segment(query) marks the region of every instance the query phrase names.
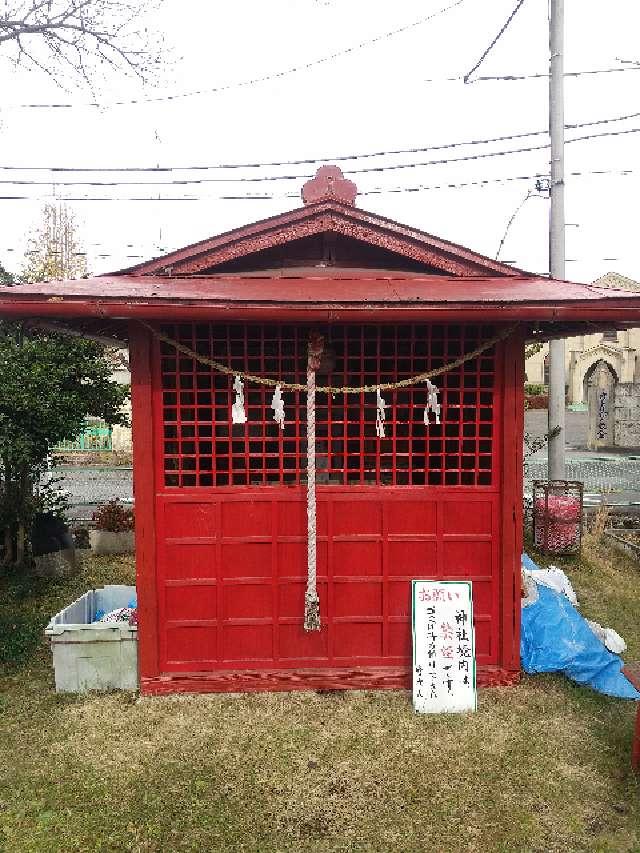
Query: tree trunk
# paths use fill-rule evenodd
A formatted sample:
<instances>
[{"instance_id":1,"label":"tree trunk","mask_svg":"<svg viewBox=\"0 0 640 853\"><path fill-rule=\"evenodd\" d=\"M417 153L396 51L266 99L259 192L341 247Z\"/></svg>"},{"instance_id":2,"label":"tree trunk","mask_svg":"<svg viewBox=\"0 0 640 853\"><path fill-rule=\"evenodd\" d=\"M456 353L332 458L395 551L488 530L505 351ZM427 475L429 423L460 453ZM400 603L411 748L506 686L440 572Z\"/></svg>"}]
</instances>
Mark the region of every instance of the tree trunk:
<instances>
[{"instance_id":1,"label":"tree trunk","mask_svg":"<svg viewBox=\"0 0 640 853\"><path fill-rule=\"evenodd\" d=\"M26 535L24 523L19 522L17 526L16 535L15 556L14 565L21 566L24 562Z\"/></svg>"},{"instance_id":2,"label":"tree trunk","mask_svg":"<svg viewBox=\"0 0 640 853\"><path fill-rule=\"evenodd\" d=\"M25 560L25 556L29 542L27 526L31 521L31 513L28 509L33 500L33 484L27 467L21 467L19 472L18 481L18 488L17 503L19 514L16 527L16 536L15 565L20 566L24 565Z\"/></svg>"},{"instance_id":3,"label":"tree trunk","mask_svg":"<svg viewBox=\"0 0 640 853\"><path fill-rule=\"evenodd\" d=\"M2 564L4 566L9 565L13 560L12 536L10 527L5 527L2 532L3 551Z\"/></svg>"},{"instance_id":4,"label":"tree trunk","mask_svg":"<svg viewBox=\"0 0 640 853\"><path fill-rule=\"evenodd\" d=\"M13 466L8 455L4 454L2 458L2 476L0 480L2 507L5 522L0 528L0 547L4 548L0 565L6 565L22 566L29 557L30 532L33 498L33 483L28 466Z\"/></svg>"},{"instance_id":5,"label":"tree trunk","mask_svg":"<svg viewBox=\"0 0 640 853\"><path fill-rule=\"evenodd\" d=\"M12 467L8 456L3 453L2 462L3 471L2 484L2 489L5 517L9 515L9 508L13 506L12 485ZM2 532L2 539L4 550L2 561L3 565L9 565L13 563L15 558L13 543L13 526L8 517Z\"/></svg>"}]
</instances>

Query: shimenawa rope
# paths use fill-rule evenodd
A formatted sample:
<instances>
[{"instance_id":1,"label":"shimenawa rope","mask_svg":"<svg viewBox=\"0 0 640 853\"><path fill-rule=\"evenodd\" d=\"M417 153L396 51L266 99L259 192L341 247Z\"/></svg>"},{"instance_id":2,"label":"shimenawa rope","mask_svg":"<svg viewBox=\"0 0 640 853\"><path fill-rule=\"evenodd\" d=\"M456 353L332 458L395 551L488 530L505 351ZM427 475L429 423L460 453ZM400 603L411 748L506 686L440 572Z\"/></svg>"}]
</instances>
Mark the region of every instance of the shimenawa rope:
<instances>
[{"instance_id":1,"label":"shimenawa rope","mask_svg":"<svg viewBox=\"0 0 640 853\"><path fill-rule=\"evenodd\" d=\"M334 394L350 394L373 393L379 390L392 390L415 385L454 369L475 358L512 334L516 327L515 325L505 329L473 350L442 366L396 382L359 386L345 386L341 387L325 386L315 386L315 392ZM210 367L221 373L231 376L238 376L244 381L274 387L279 385L282 390L299 391L308 391L308 384L286 382L281 379L273 379L238 371L198 353L164 334L142 320L142 325L149 330L156 339L170 346L184 355Z\"/></svg>"}]
</instances>

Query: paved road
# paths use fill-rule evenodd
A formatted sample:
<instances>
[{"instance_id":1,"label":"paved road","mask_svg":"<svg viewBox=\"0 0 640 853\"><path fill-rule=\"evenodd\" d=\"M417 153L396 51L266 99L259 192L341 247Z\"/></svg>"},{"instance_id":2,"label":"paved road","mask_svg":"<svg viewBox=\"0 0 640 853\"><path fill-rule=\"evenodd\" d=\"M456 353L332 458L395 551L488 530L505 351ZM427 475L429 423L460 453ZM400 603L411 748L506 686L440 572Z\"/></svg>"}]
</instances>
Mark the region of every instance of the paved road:
<instances>
[{"instance_id":1,"label":"paved road","mask_svg":"<svg viewBox=\"0 0 640 853\"><path fill-rule=\"evenodd\" d=\"M566 444L568 449L586 449L588 426L588 416L586 412L576 412L566 411L565 416ZM548 410L526 410L525 415L525 432L534 438L545 435L548 430Z\"/></svg>"},{"instance_id":2,"label":"paved road","mask_svg":"<svg viewBox=\"0 0 640 853\"><path fill-rule=\"evenodd\" d=\"M633 452L616 451L615 453L603 451L588 451L586 447L588 423L587 413L567 412L565 425L567 449L566 462L566 478L584 482L587 503L599 502L599 495L605 494L608 503L640 503L640 456ZM525 490L529 490L533 479L545 480L547 476L547 451L545 447L525 461ZM547 433L547 410L530 410L525 413L525 429L533 438Z\"/></svg>"},{"instance_id":3,"label":"paved road","mask_svg":"<svg viewBox=\"0 0 640 853\"><path fill-rule=\"evenodd\" d=\"M587 418L586 413L567 412L566 424L567 436L567 479L581 480L585 485L585 492L591 495L590 502L596 502L600 494L607 494L612 502L640 503L640 456L618 453L586 452ZM54 470L56 475L64 478L60 485L69 492L72 505L72 516L81 519L89 519L98 504L117 497L124 502L133 502L132 477L131 468L95 466L62 466ZM527 460L525 466L525 490L530 490L533 479L545 479L547 475L546 449L543 448ZM547 410L532 410L525 413L525 430L533 437L544 435L547 430Z\"/></svg>"},{"instance_id":4,"label":"paved road","mask_svg":"<svg viewBox=\"0 0 640 853\"><path fill-rule=\"evenodd\" d=\"M98 504L117 498L128 503L133 502L132 469L125 467L87 466L82 465L74 466L67 465L54 468L53 474L54 478L62 478L59 487L67 491L72 505L71 514L74 518L89 519Z\"/></svg>"}]
</instances>

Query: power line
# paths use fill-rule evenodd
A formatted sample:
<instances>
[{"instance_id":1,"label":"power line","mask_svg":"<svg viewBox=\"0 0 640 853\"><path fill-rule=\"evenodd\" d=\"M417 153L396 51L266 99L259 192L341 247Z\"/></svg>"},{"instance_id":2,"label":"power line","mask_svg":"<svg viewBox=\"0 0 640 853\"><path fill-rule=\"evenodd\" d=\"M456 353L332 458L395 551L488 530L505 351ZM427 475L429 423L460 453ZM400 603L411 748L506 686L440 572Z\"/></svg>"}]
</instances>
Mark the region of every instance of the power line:
<instances>
[{"instance_id":1,"label":"power line","mask_svg":"<svg viewBox=\"0 0 640 853\"><path fill-rule=\"evenodd\" d=\"M209 89L185 92L153 98L142 98L118 101L102 104L95 102L74 103L69 102L0 104L0 111L31 109L74 109L78 108L107 109L119 106L127 106L170 101L215 94L237 88L247 87L298 72L367 46L363 44L317 60L309 64L292 68L283 72L275 72L264 76ZM529 73L527 74L490 75L477 77L467 82L470 85L486 82L514 82L533 79L549 79L549 73ZM629 64L622 67L616 67L601 69L587 69L571 72L565 72L564 77L569 78L634 71L640 71L640 65ZM426 84L441 84L453 82L464 82L466 74L434 78L425 78L422 82ZM382 35L375 40L379 41L386 36ZM391 32L395 34L405 30Z\"/></svg>"},{"instance_id":2,"label":"power line","mask_svg":"<svg viewBox=\"0 0 640 853\"><path fill-rule=\"evenodd\" d=\"M149 259L149 253L144 255L140 254L122 254L118 252L98 253L84 251L82 252L74 252L73 255L97 259L117 258L126 259ZM574 258L566 259L566 263L584 263L604 261L611 262L619 261L620 258L608 257L602 258ZM180 249L180 247L173 249L162 249L155 247L149 251L164 254L169 254ZM11 248L0 249L0 254L5 254L11 252L17 252L21 250ZM522 262L509 260L502 263L507 263L518 267ZM38 254L33 252L19 252L23 255L27 255ZM544 275L549 275L545 271Z\"/></svg>"},{"instance_id":3,"label":"power line","mask_svg":"<svg viewBox=\"0 0 640 853\"><path fill-rule=\"evenodd\" d=\"M510 82L534 79L549 79L549 72L543 73L535 73L516 75L504 75L482 76L476 78L469 84L475 84L481 82ZM640 70L640 66L637 67L631 66L617 68L616 67L603 69L590 69L564 73L564 78L573 78L585 76L625 72L626 71ZM450 82L464 80L463 76L444 78L442 82ZM428 79L422 82L430 83L437 81L434 79Z\"/></svg>"},{"instance_id":4,"label":"power line","mask_svg":"<svg viewBox=\"0 0 640 853\"><path fill-rule=\"evenodd\" d=\"M245 169L302 165L311 165L319 163L336 162L424 152L434 150L442 150L511 140L546 134L546 130L524 132L483 139L478 139L421 147L382 150L355 154L322 156L314 158L259 162L233 163L223 163L212 165L173 166L165 167L61 167L0 165L0 171L46 171L59 173L78 172L126 172L159 173L178 171L192 171ZM640 116L640 112L590 122L566 126L573 128L620 121Z\"/></svg>"},{"instance_id":5,"label":"power line","mask_svg":"<svg viewBox=\"0 0 640 853\"><path fill-rule=\"evenodd\" d=\"M100 197L78 196L57 196L55 200L61 202L184 202L189 202L207 200L218 200L229 201L233 200L252 201L258 201L271 200L279 198L298 198L297 193L286 196L265 195L261 196L232 195L220 196L187 196L165 197L156 196L126 197ZM0 195L0 201L37 201L42 198L49 198L50 194L38 195L40 196L16 195Z\"/></svg>"},{"instance_id":6,"label":"power line","mask_svg":"<svg viewBox=\"0 0 640 853\"><path fill-rule=\"evenodd\" d=\"M148 259L150 255L130 254L121 254L117 252L105 253L79 252L74 252L73 256L89 257L95 259L120 258L127 259ZM580 258L566 259L565 263L583 263L603 261L607 261L612 262L621 260L619 258L609 257L602 258ZM175 251L179 251L180 247L173 249L153 249L150 251L159 251L163 253L170 254ZM516 261L503 261L503 263L508 263L514 265L518 265L522 262ZM10 249L4 249L0 252L5 253L18 250ZM24 252L21 254L28 255L35 254L30 252Z\"/></svg>"},{"instance_id":7,"label":"power line","mask_svg":"<svg viewBox=\"0 0 640 853\"><path fill-rule=\"evenodd\" d=\"M565 263L575 263L592 264L604 262L620 262L624 259L619 258L608 257L604 258L581 258L565 259ZM525 265L529 273L542 277L549 277L550 273L546 270L540 271L536 271L531 269L527 266L525 261L517 260L502 261L514 267L523 268ZM624 289L620 289L620 292L629 292ZM606 288L609 290L618 290L615 288ZM594 284L594 282L590 282L589 284Z\"/></svg>"},{"instance_id":8,"label":"power line","mask_svg":"<svg viewBox=\"0 0 640 853\"><path fill-rule=\"evenodd\" d=\"M221 201L266 201L292 199L299 199L299 193L243 195L220 195L162 196L156 195L138 196L65 196L57 197L55 201L66 202L168 202ZM444 183L433 185L420 185L400 187L377 187L359 192L358 197L371 195L443 190L454 189L464 189L474 187L483 188L488 185L526 181L549 177L548 173L538 172L533 174L482 179L455 183ZM636 174L640 174L640 170L630 169L603 169L599 170L576 171L568 173L567 177L614 176L624 177ZM49 198L45 195L0 195L0 201L37 201L42 198Z\"/></svg>"},{"instance_id":9,"label":"power line","mask_svg":"<svg viewBox=\"0 0 640 853\"><path fill-rule=\"evenodd\" d=\"M498 33L483 53L480 58L466 75L464 75L463 80L465 84L469 82L469 79L475 70L477 70L504 33L523 4L525 0L518 0L517 4Z\"/></svg>"},{"instance_id":10,"label":"power line","mask_svg":"<svg viewBox=\"0 0 640 853\"><path fill-rule=\"evenodd\" d=\"M499 244L495 257L497 261L501 251L505 243L510 230L518 214L522 209L530 198L547 198L539 194L530 189L514 210L507 223L506 227Z\"/></svg>"},{"instance_id":11,"label":"power line","mask_svg":"<svg viewBox=\"0 0 640 853\"><path fill-rule=\"evenodd\" d=\"M454 183L445 183L433 185L419 185L411 187L381 187L358 193L359 196L377 194L444 190L451 189L463 189L476 187L483 188L487 185L534 180L542 178L548 178L548 173L538 173L532 174L483 179ZM576 171L568 173L567 177L579 177L602 176L610 175L624 177L634 174L640 174L640 171L632 169L604 169L600 170Z\"/></svg>"},{"instance_id":12,"label":"power line","mask_svg":"<svg viewBox=\"0 0 640 853\"><path fill-rule=\"evenodd\" d=\"M149 180L145 181L120 181L44 180L22 179L0 179L0 185L25 186L48 186L52 184L59 186L81 186L104 187L135 186L175 186L200 185L214 183L257 183L311 179L312 175L287 174L271 176L245 176L240 178L226 177L216 177L173 179L166 181ZM398 163L345 170L347 175L379 173L432 166L445 165L544 150L550 147L548 143L475 154L469 154L458 157L437 159L408 163ZM640 127L629 129L610 131L594 134L585 134L566 141L567 144L608 137L618 136L640 132Z\"/></svg>"},{"instance_id":13,"label":"power line","mask_svg":"<svg viewBox=\"0 0 640 853\"><path fill-rule=\"evenodd\" d=\"M138 167L134 166L118 167L92 167L32 166L0 165L0 171L44 171L52 173L92 173L96 172L139 173L169 173L173 172L248 169L302 165L311 165L330 162L343 162L352 160L371 159L388 156L423 153L428 151L447 150L519 139L548 134L548 129L526 132L522 132L481 139L474 139L428 146L382 150L344 155L321 156L316 158L240 163L223 163L207 165ZM569 130L602 125L624 121L640 117L640 111L632 113L572 124L565 124L565 128Z\"/></svg>"},{"instance_id":14,"label":"power line","mask_svg":"<svg viewBox=\"0 0 640 853\"><path fill-rule=\"evenodd\" d=\"M282 70L208 89L204 89L154 97L115 101L102 104L96 102L74 103L29 103L10 105L4 108L15 109L58 109L81 108L107 108L173 101L199 96L215 94L235 89L249 87L273 80L280 79L315 67L353 53L423 25L461 5L466 0L457 0L430 14L401 27L378 35L320 58Z\"/></svg>"}]
</instances>

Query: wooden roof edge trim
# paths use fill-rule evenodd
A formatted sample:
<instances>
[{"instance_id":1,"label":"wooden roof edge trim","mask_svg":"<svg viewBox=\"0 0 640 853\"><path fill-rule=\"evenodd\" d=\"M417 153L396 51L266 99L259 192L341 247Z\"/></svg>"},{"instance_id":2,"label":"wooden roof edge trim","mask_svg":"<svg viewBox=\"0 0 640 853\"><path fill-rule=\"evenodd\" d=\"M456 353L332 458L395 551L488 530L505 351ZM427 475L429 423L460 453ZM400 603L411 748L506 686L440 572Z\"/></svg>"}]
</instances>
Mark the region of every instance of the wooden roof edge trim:
<instances>
[{"instance_id":1,"label":"wooden roof edge trim","mask_svg":"<svg viewBox=\"0 0 640 853\"><path fill-rule=\"evenodd\" d=\"M346 221L369 226L372 230L387 231L397 239L406 241L418 246L439 250L451 257L506 276L529 274L524 270L497 261L468 248L374 213L356 208L335 200L330 200L307 205L201 240L175 251L105 275L146 275L176 264L184 263L190 260L195 263L199 258L231 246L241 249L243 243L259 236L265 238L271 233L285 232L304 221L311 221L327 213ZM240 251L232 253L234 257L241 257L246 254L252 254L256 248L244 253ZM287 239L276 241L273 245L285 243ZM267 245L261 246L258 250L270 247L267 239Z\"/></svg>"},{"instance_id":2,"label":"wooden roof edge trim","mask_svg":"<svg viewBox=\"0 0 640 853\"><path fill-rule=\"evenodd\" d=\"M503 272L507 275L532 275L529 272L489 257L460 244L437 236L418 228L401 223L379 214L366 211L351 207L347 207L345 211L347 215L356 211L374 220L374 224L381 224L397 232L418 243L430 243L435 248L439 248L446 252L450 252L460 257L467 256L472 261L476 260L481 261L486 268L490 267L499 272Z\"/></svg>"},{"instance_id":3,"label":"wooden roof edge trim","mask_svg":"<svg viewBox=\"0 0 640 853\"><path fill-rule=\"evenodd\" d=\"M328 202L324 201L319 203L299 207L247 224L210 236L169 253L142 262L138 264L105 274L103 275L144 274L145 269L158 266L163 267L187 257L193 257L216 248L220 245L240 240L268 230L272 224L278 224L288 219L292 222L309 217L312 213L324 208L349 207L337 201ZM194 253L190 254L195 250L201 250Z\"/></svg>"},{"instance_id":4,"label":"wooden roof edge trim","mask_svg":"<svg viewBox=\"0 0 640 853\"><path fill-rule=\"evenodd\" d=\"M252 322L261 321L306 321L320 317L329 322L347 320L385 323L397 318L415 318L425 316L440 323L443 317L452 322L476 321L480 315L493 322L528 321L564 322L571 321L622 324L632 327L640 326L640 298L633 299L633 304L603 305L592 300L574 300L562 304L546 301L524 303L486 302L464 302L430 303L426 301L407 303L333 303L299 304L283 307L277 304L254 301L229 305L229 301L173 303L125 300L88 301L80 298L60 301L46 300L3 301L0 297L0 318L70 319L131 320L139 319L165 321L234 320Z\"/></svg>"},{"instance_id":5,"label":"wooden roof edge trim","mask_svg":"<svg viewBox=\"0 0 640 853\"><path fill-rule=\"evenodd\" d=\"M128 347L130 323L137 320L118 320L90 317L83 318L65 318L64 322L48 319L29 318L25 324L30 328L43 331L51 331L76 337L80 336L97 342L113 350ZM526 343L535 343L546 342L553 339L560 339L595 331L605 331L613 329L623 330L630 327L630 321L622 322L599 323L587 320L540 321L519 320L518 325L524 331Z\"/></svg>"},{"instance_id":6,"label":"wooden roof edge trim","mask_svg":"<svg viewBox=\"0 0 640 853\"><path fill-rule=\"evenodd\" d=\"M435 238L430 242L418 238L414 235L383 228L365 218L344 216L333 211L327 211L321 215L300 221L294 226L285 224L252 237L226 244L174 263L170 266L172 273L196 273L213 268L220 264L279 246L286 246L291 240L314 236L329 231L366 244L387 250L399 256L421 263L426 267L439 267L447 274L457 276L473 274L489 276L514 277L520 272L510 267L504 269L463 248L455 251Z\"/></svg>"},{"instance_id":7,"label":"wooden roof edge trim","mask_svg":"<svg viewBox=\"0 0 640 853\"><path fill-rule=\"evenodd\" d=\"M50 297L73 298L63 292L74 287L92 288L96 299L111 299L108 289L111 285L120 287L129 282L133 288L158 286L162 292L157 295L163 297L172 285L179 287L190 282L205 284L209 282L225 282L239 286L266 282L281 284L286 287L287 282L294 284L311 282L316 283L363 283L382 282L395 283L399 285L420 283L435 285L449 284L462 287L466 283L488 284L493 283L508 287L520 284L534 285L541 283L562 286L581 287L609 299L617 298L613 293L619 293L622 299L640 295L637 291L595 288L590 285L536 275L521 274L508 277L503 276L438 274L406 271L393 271L376 274L376 270L358 270L349 276L343 268L339 277L334 278L326 274L326 268L322 268L318 275L314 275L311 268L308 274L287 275L286 269L277 275L257 272L246 275L242 273L215 273L136 276L132 274L119 275L111 273L80 279L53 279L45 282L27 283L18 286L0 287L0 302L5 294L9 301L31 298L38 295ZM179 295L169 294L169 298L181 299ZM136 294L132 291L129 297L136 298ZM282 293L281 298L286 298L286 293ZM114 298L130 298L118 296Z\"/></svg>"}]
</instances>

